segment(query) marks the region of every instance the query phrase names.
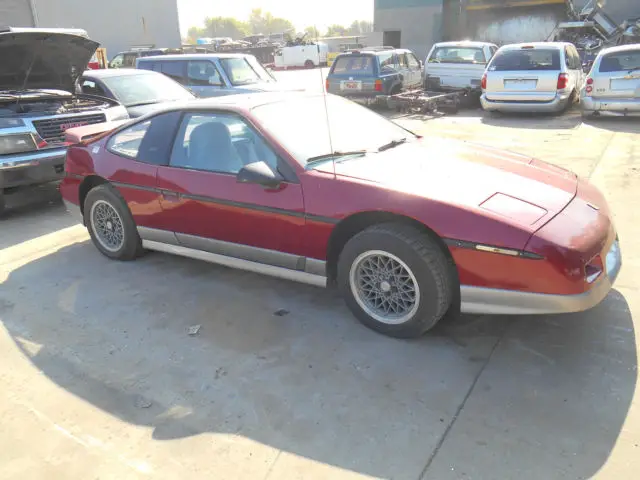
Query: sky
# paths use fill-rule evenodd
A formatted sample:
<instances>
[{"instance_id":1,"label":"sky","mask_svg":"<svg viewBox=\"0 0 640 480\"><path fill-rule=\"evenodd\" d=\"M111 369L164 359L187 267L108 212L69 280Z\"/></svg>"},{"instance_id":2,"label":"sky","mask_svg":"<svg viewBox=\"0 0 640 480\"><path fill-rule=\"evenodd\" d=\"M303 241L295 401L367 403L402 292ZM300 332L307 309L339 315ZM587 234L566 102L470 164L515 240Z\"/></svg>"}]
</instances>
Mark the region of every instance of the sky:
<instances>
[{"instance_id":1,"label":"sky","mask_svg":"<svg viewBox=\"0 0 640 480\"><path fill-rule=\"evenodd\" d=\"M203 26L205 18L219 16L236 18L240 20L247 20L253 8L262 8L263 12L269 12L274 16L289 19L300 31L307 26L314 25L321 30L332 24L348 25L355 20L364 20L373 21L373 6L374 0L322 0L318 1L306 0L178 0L178 5L181 31L184 36L191 26Z\"/></svg>"}]
</instances>

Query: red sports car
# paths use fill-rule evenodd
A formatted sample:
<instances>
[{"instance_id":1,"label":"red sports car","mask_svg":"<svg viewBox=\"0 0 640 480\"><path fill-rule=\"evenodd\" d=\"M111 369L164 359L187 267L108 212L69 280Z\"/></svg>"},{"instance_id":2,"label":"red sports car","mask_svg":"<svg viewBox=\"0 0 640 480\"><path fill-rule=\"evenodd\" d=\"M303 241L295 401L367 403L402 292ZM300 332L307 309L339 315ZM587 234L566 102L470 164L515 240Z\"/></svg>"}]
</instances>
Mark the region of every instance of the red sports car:
<instances>
[{"instance_id":1,"label":"red sports car","mask_svg":"<svg viewBox=\"0 0 640 480\"><path fill-rule=\"evenodd\" d=\"M394 337L415 337L432 328L449 310L489 314L544 314L581 311L595 306L608 294L621 266L620 248L607 204L598 189L564 169L524 156L477 145L418 136L366 108L330 94L260 94L200 100L172 106L140 118L68 149L65 177L60 188L68 207L79 212L98 250L112 259L133 260L148 248L321 286L338 285L354 315L370 328Z\"/></svg>"}]
</instances>

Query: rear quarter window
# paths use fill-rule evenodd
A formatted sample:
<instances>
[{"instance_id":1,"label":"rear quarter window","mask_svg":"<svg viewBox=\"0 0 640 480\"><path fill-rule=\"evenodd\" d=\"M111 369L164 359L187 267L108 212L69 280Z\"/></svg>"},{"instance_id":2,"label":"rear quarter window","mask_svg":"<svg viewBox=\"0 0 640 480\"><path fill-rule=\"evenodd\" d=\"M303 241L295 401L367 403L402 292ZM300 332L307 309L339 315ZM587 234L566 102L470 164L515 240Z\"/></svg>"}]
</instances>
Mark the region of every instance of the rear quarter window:
<instances>
[{"instance_id":1,"label":"rear quarter window","mask_svg":"<svg viewBox=\"0 0 640 480\"><path fill-rule=\"evenodd\" d=\"M625 71L630 72L634 70L640 71L640 49L637 50L612 53L603 56L600 61L599 72L605 73Z\"/></svg>"},{"instance_id":2,"label":"rear quarter window","mask_svg":"<svg viewBox=\"0 0 640 480\"><path fill-rule=\"evenodd\" d=\"M347 55L349 56L338 57L334 63L333 73L338 75L342 74L357 75L374 75L374 57L370 55Z\"/></svg>"},{"instance_id":3,"label":"rear quarter window","mask_svg":"<svg viewBox=\"0 0 640 480\"><path fill-rule=\"evenodd\" d=\"M523 49L521 50L509 50L497 53L488 68L489 71L522 71L533 70L537 71L560 70L560 52L556 49Z\"/></svg>"}]
</instances>

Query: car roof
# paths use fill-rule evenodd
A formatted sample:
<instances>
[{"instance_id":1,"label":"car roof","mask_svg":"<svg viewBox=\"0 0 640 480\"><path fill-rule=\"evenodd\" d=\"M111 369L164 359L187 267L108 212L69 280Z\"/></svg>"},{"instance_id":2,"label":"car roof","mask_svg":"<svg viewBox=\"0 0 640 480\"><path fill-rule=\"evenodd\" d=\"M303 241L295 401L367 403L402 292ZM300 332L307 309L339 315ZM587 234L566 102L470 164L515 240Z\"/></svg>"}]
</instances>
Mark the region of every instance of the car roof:
<instances>
[{"instance_id":1,"label":"car roof","mask_svg":"<svg viewBox=\"0 0 640 480\"><path fill-rule=\"evenodd\" d=\"M182 54L162 55L158 55L141 57L137 60L140 62L152 61L157 60L204 60L214 58L242 58L249 57L252 55L237 53L211 53L209 54Z\"/></svg>"},{"instance_id":2,"label":"car roof","mask_svg":"<svg viewBox=\"0 0 640 480\"><path fill-rule=\"evenodd\" d=\"M600 57L605 54L621 52L630 51L640 51L640 44L635 44L623 45L606 48L602 49L599 53Z\"/></svg>"},{"instance_id":3,"label":"car roof","mask_svg":"<svg viewBox=\"0 0 640 480\"><path fill-rule=\"evenodd\" d=\"M531 47L535 49L539 48L543 48L550 49L548 48L557 49L561 49L572 44L568 42L529 42L525 43L509 44L501 47L500 50L518 50L524 47Z\"/></svg>"},{"instance_id":4,"label":"car roof","mask_svg":"<svg viewBox=\"0 0 640 480\"><path fill-rule=\"evenodd\" d=\"M138 69L130 68L114 68L110 69L104 69L86 70L83 74L84 77L104 78L118 77L123 76L146 75L163 75L163 74L149 70Z\"/></svg>"},{"instance_id":5,"label":"car roof","mask_svg":"<svg viewBox=\"0 0 640 480\"><path fill-rule=\"evenodd\" d=\"M261 92L229 95L216 97L198 98L191 100L172 102L154 111L148 116L152 116L160 112L165 112L177 110L194 109L214 110L219 109L227 110L232 112L245 113L257 107L273 103L277 103L288 100L299 100L307 98L318 98L323 96L323 93L300 92L292 92L285 91L281 92Z\"/></svg>"},{"instance_id":6,"label":"car roof","mask_svg":"<svg viewBox=\"0 0 640 480\"><path fill-rule=\"evenodd\" d=\"M440 42L435 44L434 47L460 46L473 47L496 46L494 43L487 42L473 41L463 40L465 41L454 41Z\"/></svg>"}]
</instances>

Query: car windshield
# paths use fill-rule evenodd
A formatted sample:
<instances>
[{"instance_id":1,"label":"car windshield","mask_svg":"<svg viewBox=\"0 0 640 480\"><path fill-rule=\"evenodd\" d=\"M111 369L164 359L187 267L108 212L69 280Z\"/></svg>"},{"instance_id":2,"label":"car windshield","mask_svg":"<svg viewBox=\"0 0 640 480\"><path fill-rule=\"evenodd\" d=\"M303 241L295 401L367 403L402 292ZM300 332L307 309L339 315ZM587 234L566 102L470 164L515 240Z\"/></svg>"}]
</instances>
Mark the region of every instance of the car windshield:
<instances>
[{"instance_id":1,"label":"car windshield","mask_svg":"<svg viewBox=\"0 0 640 480\"><path fill-rule=\"evenodd\" d=\"M560 70L560 54L558 49L522 49L520 50L510 50L499 52L495 55L489 67L489 71L515 71L538 70Z\"/></svg>"},{"instance_id":2,"label":"car windshield","mask_svg":"<svg viewBox=\"0 0 640 480\"><path fill-rule=\"evenodd\" d=\"M332 73L340 75L374 75L374 56L370 55L357 55L350 54L336 58Z\"/></svg>"},{"instance_id":3,"label":"car windshield","mask_svg":"<svg viewBox=\"0 0 640 480\"><path fill-rule=\"evenodd\" d=\"M437 47L429 58L429 63L454 63L477 64L485 64L486 62L485 56L482 48L451 46L445 47Z\"/></svg>"},{"instance_id":4,"label":"car windshield","mask_svg":"<svg viewBox=\"0 0 640 480\"><path fill-rule=\"evenodd\" d=\"M117 100L127 107L145 104L157 103L165 101L182 100L193 98L192 94L178 83L161 74L145 74L115 76L113 77L106 77L102 79L103 83L112 91Z\"/></svg>"},{"instance_id":5,"label":"car windshield","mask_svg":"<svg viewBox=\"0 0 640 480\"><path fill-rule=\"evenodd\" d=\"M230 80L232 84L236 86L253 84L268 80L269 76L268 72L256 61L251 63L246 57L237 57L235 58L221 58L220 62L227 76Z\"/></svg>"},{"instance_id":6,"label":"car windshield","mask_svg":"<svg viewBox=\"0 0 640 480\"><path fill-rule=\"evenodd\" d=\"M340 152L376 151L382 146L406 139L417 138L413 134L374 112L353 102L336 96L327 95L325 108L325 99L321 96L293 98L260 106L253 109L253 113L264 129L268 131L301 165L306 165L309 160Z\"/></svg>"},{"instance_id":7,"label":"car windshield","mask_svg":"<svg viewBox=\"0 0 640 480\"><path fill-rule=\"evenodd\" d=\"M606 73L610 72L631 71L640 69L640 49L630 51L618 52L605 55L600 62L599 72Z\"/></svg>"}]
</instances>

